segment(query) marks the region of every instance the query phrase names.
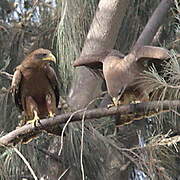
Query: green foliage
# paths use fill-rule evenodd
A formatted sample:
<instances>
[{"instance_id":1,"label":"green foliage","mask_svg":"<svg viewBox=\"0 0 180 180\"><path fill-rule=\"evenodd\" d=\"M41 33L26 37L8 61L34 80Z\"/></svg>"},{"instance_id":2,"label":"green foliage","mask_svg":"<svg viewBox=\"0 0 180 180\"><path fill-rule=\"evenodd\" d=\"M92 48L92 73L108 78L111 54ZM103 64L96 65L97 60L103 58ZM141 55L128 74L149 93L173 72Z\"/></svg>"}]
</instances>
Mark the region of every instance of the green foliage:
<instances>
[{"instance_id":1,"label":"green foliage","mask_svg":"<svg viewBox=\"0 0 180 180\"><path fill-rule=\"evenodd\" d=\"M58 13L58 19L57 30L55 34L54 41L56 44L56 49L57 55L59 62L59 68L60 74L65 91L67 93L74 75L74 69L72 66L73 63L76 58L79 57L82 47L92 20L95 10L97 4L97 0L65 0L63 1L58 1L57 7Z\"/></svg>"}]
</instances>

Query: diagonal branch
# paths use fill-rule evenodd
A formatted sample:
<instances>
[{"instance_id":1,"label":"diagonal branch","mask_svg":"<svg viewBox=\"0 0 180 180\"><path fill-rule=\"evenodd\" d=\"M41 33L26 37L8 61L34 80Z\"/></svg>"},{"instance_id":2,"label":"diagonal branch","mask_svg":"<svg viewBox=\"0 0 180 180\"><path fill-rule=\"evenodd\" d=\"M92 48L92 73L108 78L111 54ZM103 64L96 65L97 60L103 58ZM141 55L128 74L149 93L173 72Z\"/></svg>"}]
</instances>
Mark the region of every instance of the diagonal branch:
<instances>
[{"instance_id":1,"label":"diagonal branch","mask_svg":"<svg viewBox=\"0 0 180 180\"><path fill-rule=\"evenodd\" d=\"M4 71L0 71L0 77L4 78L8 80L12 80L13 76L13 75L8 73Z\"/></svg>"},{"instance_id":2,"label":"diagonal branch","mask_svg":"<svg viewBox=\"0 0 180 180\"><path fill-rule=\"evenodd\" d=\"M165 18L167 17L168 11L173 4L173 0L162 0L160 4L158 6L149 20L140 36L134 46L133 49L138 49L140 46L149 45L152 41L155 35L158 30L158 29L162 24L163 23Z\"/></svg>"},{"instance_id":3,"label":"diagonal branch","mask_svg":"<svg viewBox=\"0 0 180 180\"><path fill-rule=\"evenodd\" d=\"M115 115L115 114L126 115L132 115L132 119L137 120L143 119L145 117L152 116L153 111L153 115L157 115L159 113L173 109L180 108L180 102L179 100L175 100L173 101L159 101L147 102L136 104L123 105L118 107L113 107L109 109L105 108L100 108L96 109L88 110L87 111L83 109L82 110L77 112L77 113L73 112L74 116L72 117L71 122L80 121L83 117L85 112L85 120L91 120L94 118L98 118ZM39 120L41 125L38 125L38 127L34 127L30 124L28 124L22 127L12 131L0 138L0 144L3 145L7 146L13 144L19 143L20 142L25 138L30 135L30 137L34 136L41 133L43 129L44 130L47 130L56 126L59 125L66 123L70 117L71 117L72 113L68 113L64 114L55 116L57 117Z\"/></svg>"}]
</instances>

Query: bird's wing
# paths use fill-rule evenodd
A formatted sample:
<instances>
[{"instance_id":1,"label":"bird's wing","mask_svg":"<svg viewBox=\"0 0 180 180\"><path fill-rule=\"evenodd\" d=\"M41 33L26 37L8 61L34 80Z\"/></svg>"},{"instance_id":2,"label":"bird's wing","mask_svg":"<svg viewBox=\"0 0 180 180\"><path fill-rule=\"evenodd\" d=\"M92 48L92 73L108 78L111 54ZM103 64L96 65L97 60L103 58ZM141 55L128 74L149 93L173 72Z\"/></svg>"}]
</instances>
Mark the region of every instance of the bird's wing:
<instances>
[{"instance_id":1,"label":"bird's wing","mask_svg":"<svg viewBox=\"0 0 180 180\"><path fill-rule=\"evenodd\" d=\"M19 67L16 67L13 77L11 87L10 89L13 94L15 103L18 108L22 111L23 111L23 108L21 100L21 95L20 88L21 84L22 74L20 68L21 70L21 66L17 66Z\"/></svg>"},{"instance_id":2,"label":"bird's wing","mask_svg":"<svg viewBox=\"0 0 180 180\"><path fill-rule=\"evenodd\" d=\"M54 92L56 99L56 107L58 106L60 97L59 90L59 85L57 76L53 68L49 65L47 65L45 69L47 77L48 78Z\"/></svg>"},{"instance_id":3,"label":"bird's wing","mask_svg":"<svg viewBox=\"0 0 180 180\"><path fill-rule=\"evenodd\" d=\"M86 66L97 69L100 68L102 68L102 63L107 56L113 56L121 58L125 56L117 50L113 49L105 49L107 50L103 50L99 52L93 54L83 55L78 58L79 59L76 59L73 65L74 67L81 66Z\"/></svg>"},{"instance_id":4,"label":"bird's wing","mask_svg":"<svg viewBox=\"0 0 180 180\"><path fill-rule=\"evenodd\" d=\"M138 60L138 61L142 59L142 60L153 59L161 60L170 58L170 55L168 50L164 48L151 46L144 46L140 47L137 51L135 51L136 56L136 60Z\"/></svg>"}]
</instances>

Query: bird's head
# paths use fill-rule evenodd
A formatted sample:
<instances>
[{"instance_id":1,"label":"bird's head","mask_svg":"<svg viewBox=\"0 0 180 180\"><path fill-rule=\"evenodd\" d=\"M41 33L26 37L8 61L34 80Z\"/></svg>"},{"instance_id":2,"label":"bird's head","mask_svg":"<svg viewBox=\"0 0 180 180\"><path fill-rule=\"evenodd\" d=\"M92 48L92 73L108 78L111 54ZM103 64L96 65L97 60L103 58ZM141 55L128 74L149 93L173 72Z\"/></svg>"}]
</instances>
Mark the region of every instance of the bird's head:
<instances>
[{"instance_id":1,"label":"bird's head","mask_svg":"<svg viewBox=\"0 0 180 180\"><path fill-rule=\"evenodd\" d=\"M56 59L54 55L52 54L50 50L41 48L39 49L38 49L34 51L30 54L31 58L32 56L35 61L44 62L52 62L56 63Z\"/></svg>"}]
</instances>

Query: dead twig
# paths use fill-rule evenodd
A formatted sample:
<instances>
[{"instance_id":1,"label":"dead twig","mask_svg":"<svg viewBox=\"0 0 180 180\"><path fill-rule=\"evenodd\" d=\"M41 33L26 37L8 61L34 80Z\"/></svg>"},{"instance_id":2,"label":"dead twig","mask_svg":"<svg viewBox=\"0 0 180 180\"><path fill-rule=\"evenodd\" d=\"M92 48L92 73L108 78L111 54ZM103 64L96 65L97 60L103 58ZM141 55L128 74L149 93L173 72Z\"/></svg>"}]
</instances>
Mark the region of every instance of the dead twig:
<instances>
[{"instance_id":1,"label":"dead twig","mask_svg":"<svg viewBox=\"0 0 180 180\"><path fill-rule=\"evenodd\" d=\"M15 147L13 148L14 150L23 161L25 163L29 170L34 179L34 180L38 180L37 176L36 176L34 171L29 163L19 150Z\"/></svg>"},{"instance_id":2,"label":"dead twig","mask_svg":"<svg viewBox=\"0 0 180 180\"><path fill-rule=\"evenodd\" d=\"M3 71L0 71L0 77L10 80L12 80L13 76L13 75Z\"/></svg>"}]
</instances>

